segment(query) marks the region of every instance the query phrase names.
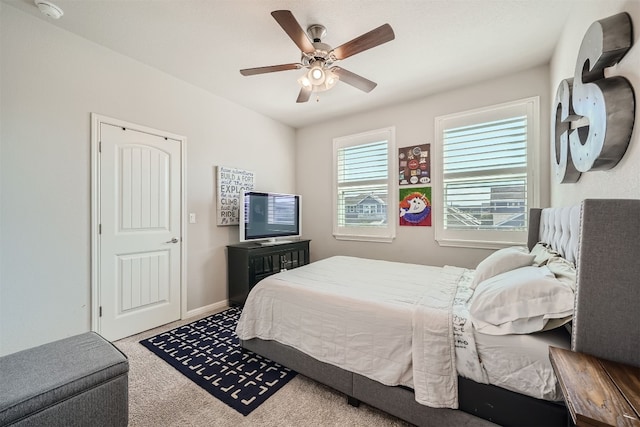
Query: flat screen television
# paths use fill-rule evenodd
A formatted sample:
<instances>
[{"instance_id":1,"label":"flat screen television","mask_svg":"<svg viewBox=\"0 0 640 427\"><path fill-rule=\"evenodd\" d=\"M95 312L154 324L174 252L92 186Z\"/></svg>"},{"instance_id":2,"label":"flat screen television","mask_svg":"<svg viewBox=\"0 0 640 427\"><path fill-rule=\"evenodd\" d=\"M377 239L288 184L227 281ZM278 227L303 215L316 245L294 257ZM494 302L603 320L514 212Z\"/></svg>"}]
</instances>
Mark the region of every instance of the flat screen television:
<instances>
[{"instance_id":1,"label":"flat screen television","mask_svg":"<svg viewBox=\"0 0 640 427\"><path fill-rule=\"evenodd\" d=\"M241 242L250 241L256 241L264 245L285 243L290 242L285 238L297 238L301 236L301 195L279 193L251 191L243 190L240 209L240 221L239 225Z\"/></svg>"}]
</instances>

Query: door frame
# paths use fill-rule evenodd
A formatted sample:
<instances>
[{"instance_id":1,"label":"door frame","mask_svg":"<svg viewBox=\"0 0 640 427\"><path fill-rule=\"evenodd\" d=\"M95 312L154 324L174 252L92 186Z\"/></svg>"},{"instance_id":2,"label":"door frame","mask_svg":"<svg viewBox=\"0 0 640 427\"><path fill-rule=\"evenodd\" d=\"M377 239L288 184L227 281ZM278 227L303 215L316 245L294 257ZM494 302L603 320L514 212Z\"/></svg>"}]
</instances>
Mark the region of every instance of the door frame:
<instances>
[{"instance_id":1,"label":"door frame","mask_svg":"<svg viewBox=\"0 0 640 427\"><path fill-rule=\"evenodd\" d=\"M180 319L184 319L187 313L187 292L186 285L187 281L186 260L187 248L186 195L186 137L117 119L91 112L91 119L91 248L91 330L100 333L100 237L99 229L100 219L100 198L101 194L99 145L100 141L100 127L102 123L112 125L179 141L181 157L180 166L181 170L180 175L181 180L180 189L180 233L182 240L180 247Z\"/></svg>"}]
</instances>

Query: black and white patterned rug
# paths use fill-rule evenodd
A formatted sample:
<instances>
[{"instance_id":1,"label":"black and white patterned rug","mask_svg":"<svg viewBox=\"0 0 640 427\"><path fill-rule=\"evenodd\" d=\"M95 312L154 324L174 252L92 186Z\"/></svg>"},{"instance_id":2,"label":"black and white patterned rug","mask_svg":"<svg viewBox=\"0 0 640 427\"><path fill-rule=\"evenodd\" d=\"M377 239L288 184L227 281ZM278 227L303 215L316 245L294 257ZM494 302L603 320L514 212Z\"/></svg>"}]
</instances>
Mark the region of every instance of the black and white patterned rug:
<instances>
[{"instance_id":1,"label":"black and white patterned rug","mask_svg":"<svg viewBox=\"0 0 640 427\"><path fill-rule=\"evenodd\" d=\"M235 328L241 313L241 309L234 307L224 311L142 341L140 343L211 394L237 411L246 416L260 405L292 379L297 373L272 361L240 347Z\"/></svg>"}]
</instances>

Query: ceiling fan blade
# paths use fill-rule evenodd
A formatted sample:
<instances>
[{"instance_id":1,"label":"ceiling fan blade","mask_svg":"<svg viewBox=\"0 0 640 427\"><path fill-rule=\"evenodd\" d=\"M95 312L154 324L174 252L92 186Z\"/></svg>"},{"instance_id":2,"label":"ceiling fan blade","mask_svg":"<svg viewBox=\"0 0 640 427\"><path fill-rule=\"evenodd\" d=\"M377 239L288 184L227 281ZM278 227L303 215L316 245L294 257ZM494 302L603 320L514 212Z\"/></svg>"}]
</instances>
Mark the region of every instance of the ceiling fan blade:
<instances>
[{"instance_id":1,"label":"ceiling fan blade","mask_svg":"<svg viewBox=\"0 0 640 427\"><path fill-rule=\"evenodd\" d=\"M389 24L385 24L360 36L336 48L332 51L336 59L341 60L361 52L390 41L394 39L395 35L390 25Z\"/></svg>"},{"instance_id":2,"label":"ceiling fan blade","mask_svg":"<svg viewBox=\"0 0 640 427\"><path fill-rule=\"evenodd\" d=\"M331 71L338 75L339 79L343 82L353 86L367 93L373 90L378 84L365 78L359 75L344 69L340 67L332 67Z\"/></svg>"},{"instance_id":3,"label":"ceiling fan blade","mask_svg":"<svg viewBox=\"0 0 640 427\"><path fill-rule=\"evenodd\" d=\"M302 87L296 101L298 103L303 103L308 101L309 100L313 90Z\"/></svg>"},{"instance_id":4,"label":"ceiling fan blade","mask_svg":"<svg viewBox=\"0 0 640 427\"><path fill-rule=\"evenodd\" d=\"M291 63L289 64L285 64L269 66L252 68L244 69L240 70L240 73L245 76L248 76L273 72L284 71L290 70L299 69L303 67L303 65L299 63Z\"/></svg>"},{"instance_id":5,"label":"ceiling fan blade","mask_svg":"<svg viewBox=\"0 0 640 427\"><path fill-rule=\"evenodd\" d=\"M309 53L313 53L315 49L311 41L304 30L302 28L293 15L289 10L278 10L271 13L271 14L281 27L294 42L302 52Z\"/></svg>"}]
</instances>

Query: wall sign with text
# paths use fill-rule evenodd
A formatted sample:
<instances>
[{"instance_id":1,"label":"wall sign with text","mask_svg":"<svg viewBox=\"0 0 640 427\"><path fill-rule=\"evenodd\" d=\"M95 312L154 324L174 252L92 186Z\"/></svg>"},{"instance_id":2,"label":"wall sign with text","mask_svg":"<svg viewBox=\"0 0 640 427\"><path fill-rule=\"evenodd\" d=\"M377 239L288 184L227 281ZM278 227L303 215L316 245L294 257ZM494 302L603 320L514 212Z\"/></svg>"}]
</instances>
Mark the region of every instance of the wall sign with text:
<instances>
[{"instance_id":1,"label":"wall sign with text","mask_svg":"<svg viewBox=\"0 0 640 427\"><path fill-rule=\"evenodd\" d=\"M239 209L241 205L241 195L243 190L254 190L255 178L254 172L233 168L217 166L217 204L216 208L217 218L217 225L235 225L239 224Z\"/></svg>"}]
</instances>

